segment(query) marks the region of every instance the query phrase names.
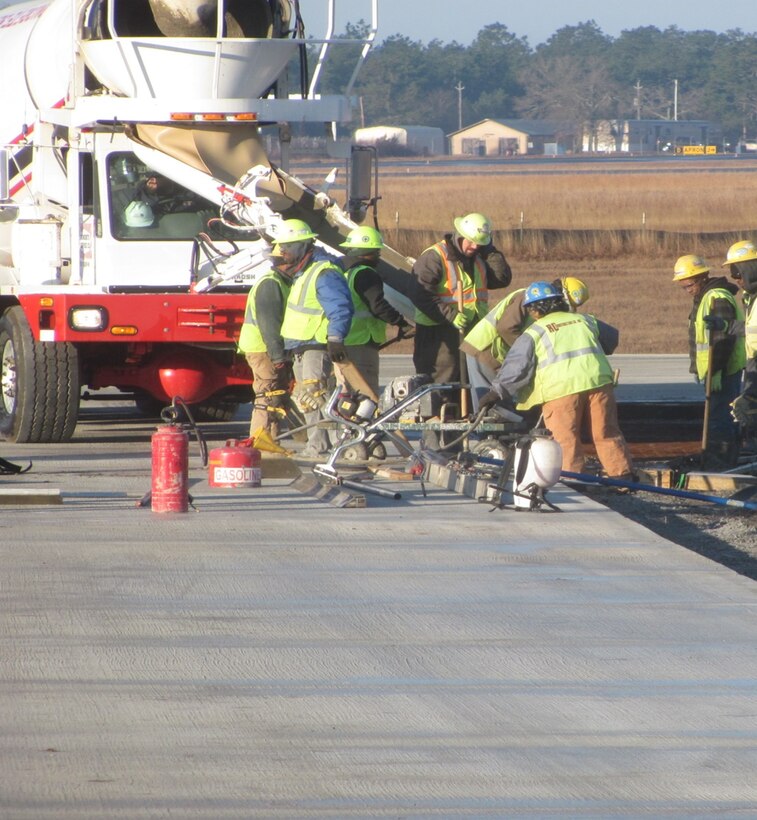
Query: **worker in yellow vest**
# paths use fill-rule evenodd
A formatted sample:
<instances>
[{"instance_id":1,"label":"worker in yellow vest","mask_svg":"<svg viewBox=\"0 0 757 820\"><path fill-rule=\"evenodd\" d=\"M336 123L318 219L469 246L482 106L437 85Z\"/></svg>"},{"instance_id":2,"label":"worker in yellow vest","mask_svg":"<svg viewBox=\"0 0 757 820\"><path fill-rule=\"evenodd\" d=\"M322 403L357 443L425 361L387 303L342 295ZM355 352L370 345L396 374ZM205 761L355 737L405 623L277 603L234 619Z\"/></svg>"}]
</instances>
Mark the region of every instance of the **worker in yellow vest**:
<instances>
[{"instance_id":1,"label":"worker in yellow vest","mask_svg":"<svg viewBox=\"0 0 757 820\"><path fill-rule=\"evenodd\" d=\"M328 431L316 423L324 418L323 411L333 379L333 364L349 361L344 342L350 329L354 309L348 285L342 270L325 251L315 244L316 235L307 223L298 219L290 219L283 222L276 235L275 251L283 258L280 266L293 278L287 301L281 331L286 349L293 358L294 375L297 382L295 395L308 425L308 443L300 455L304 458L323 458L332 449Z\"/></svg>"},{"instance_id":2,"label":"worker in yellow vest","mask_svg":"<svg viewBox=\"0 0 757 820\"><path fill-rule=\"evenodd\" d=\"M489 390L497 372L514 341L532 321L523 303L526 289L520 288L509 293L477 323L461 342L460 349L466 356L469 381L474 412L478 411L480 397ZM562 290L566 302L574 311L589 299L588 286L578 278L569 276L552 281L554 287ZM613 352L617 344L617 340L608 353Z\"/></svg>"},{"instance_id":3,"label":"worker in yellow vest","mask_svg":"<svg viewBox=\"0 0 757 820\"><path fill-rule=\"evenodd\" d=\"M238 342L238 349L244 354L253 376L253 409L250 425L250 435L254 436L262 429L275 439L279 432L279 423L286 413L286 407L289 400L289 390L293 376L291 362L285 348L281 330L287 299L291 285L291 276L283 269L273 267L257 278L249 292L245 310L244 321Z\"/></svg>"},{"instance_id":4,"label":"worker in yellow vest","mask_svg":"<svg viewBox=\"0 0 757 820\"><path fill-rule=\"evenodd\" d=\"M541 403L544 424L562 448L562 468L579 474L584 471L585 456L581 435L584 418L588 416L593 442L601 464L608 477L624 480L635 480L631 456L618 423L613 383L614 374L603 347L603 326L592 315L572 313L560 290L549 282L535 282L527 287L523 303L533 323L514 341L492 385L492 390L481 398L480 407L486 409L498 404L511 411L519 399L525 409Z\"/></svg>"},{"instance_id":5,"label":"worker in yellow vest","mask_svg":"<svg viewBox=\"0 0 757 820\"><path fill-rule=\"evenodd\" d=\"M354 310L351 327L345 343L349 360L356 366L375 394L379 395L379 349L387 340L387 325L396 325L400 336L406 335L411 325L386 299L382 279L376 270L384 244L380 231L369 226L353 228L340 246L345 249L345 256L339 261L345 273L353 302Z\"/></svg>"},{"instance_id":6,"label":"worker in yellow vest","mask_svg":"<svg viewBox=\"0 0 757 820\"><path fill-rule=\"evenodd\" d=\"M743 310L735 298L738 288L723 277L710 278L710 267L699 255L690 254L678 257L674 269L673 281L679 283L694 301L689 317L689 341L690 369L699 383L706 383L708 370L712 373L707 441L701 464L705 469L716 470L728 469L736 464L739 450L739 429L731 414L730 405L740 393L742 374L746 359L743 336L730 335L726 329L708 330L714 319L721 319L728 323L745 320Z\"/></svg>"},{"instance_id":7,"label":"worker in yellow vest","mask_svg":"<svg viewBox=\"0 0 757 820\"><path fill-rule=\"evenodd\" d=\"M757 245L750 240L742 240L730 245L723 267L729 267L730 275L741 286L745 316L743 327L738 320L729 323L717 317L705 316L704 320L712 330L727 330L731 335L744 337L746 359L741 394L731 403L733 418L742 426L746 448L752 453L757 453Z\"/></svg>"},{"instance_id":8,"label":"worker in yellow vest","mask_svg":"<svg viewBox=\"0 0 757 820\"><path fill-rule=\"evenodd\" d=\"M507 288L512 278L510 266L502 253L493 246L491 222L481 213L470 213L454 220L454 233L446 234L441 241L426 249L414 263L412 271L419 284L432 298L430 313L417 309L415 313L416 331L413 358L416 374L429 374L435 383L460 381L460 337L488 313L488 288ZM426 447L438 447L438 437L431 434L424 436ZM441 396L433 395L432 405L435 415L439 412Z\"/></svg>"}]
</instances>

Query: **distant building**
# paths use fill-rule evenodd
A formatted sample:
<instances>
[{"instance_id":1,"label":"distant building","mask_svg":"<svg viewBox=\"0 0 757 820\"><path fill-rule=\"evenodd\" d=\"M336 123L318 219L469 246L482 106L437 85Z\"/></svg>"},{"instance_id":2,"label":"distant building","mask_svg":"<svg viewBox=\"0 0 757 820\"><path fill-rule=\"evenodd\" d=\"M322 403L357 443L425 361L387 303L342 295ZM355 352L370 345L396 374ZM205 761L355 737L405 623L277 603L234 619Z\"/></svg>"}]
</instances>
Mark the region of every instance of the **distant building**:
<instances>
[{"instance_id":1,"label":"distant building","mask_svg":"<svg viewBox=\"0 0 757 820\"><path fill-rule=\"evenodd\" d=\"M717 146L717 151L722 149L723 136L721 126L713 122L698 120L627 119L629 120L603 120L598 123L593 134L585 132L583 136L583 150L601 152L625 152L637 154L666 152L673 153L683 153L684 148L698 146Z\"/></svg>"},{"instance_id":2,"label":"distant building","mask_svg":"<svg viewBox=\"0 0 757 820\"><path fill-rule=\"evenodd\" d=\"M393 144L402 149L402 153L411 153L425 156L442 155L446 153L446 138L441 128L422 126L374 126L357 129L354 135L354 141L358 144L379 146L383 144L388 147Z\"/></svg>"},{"instance_id":3,"label":"distant building","mask_svg":"<svg viewBox=\"0 0 757 820\"><path fill-rule=\"evenodd\" d=\"M573 151L576 132L575 126L571 123L542 120L508 119L485 119L454 132L448 136L450 144L450 153L454 155L485 156L503 156L561 154Z\"/></svg>"}]
</instances>

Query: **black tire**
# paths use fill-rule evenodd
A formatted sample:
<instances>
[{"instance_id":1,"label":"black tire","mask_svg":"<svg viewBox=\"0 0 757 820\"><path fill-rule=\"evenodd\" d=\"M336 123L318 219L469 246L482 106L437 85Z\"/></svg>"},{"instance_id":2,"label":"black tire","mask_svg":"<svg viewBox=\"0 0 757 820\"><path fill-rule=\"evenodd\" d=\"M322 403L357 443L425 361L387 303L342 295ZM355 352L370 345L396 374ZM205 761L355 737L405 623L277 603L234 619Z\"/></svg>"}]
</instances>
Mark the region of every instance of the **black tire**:
<instances>
[{"instance_id":1,"label":"black tire","mask_svg":"<svg viewBox=\"0 0 757 820\"><path fill-rule=\"evenodd\" d=\"M385 460L387 457L387 452L384 444L380 441L368 445L369 458L379 460Z\"/></svg>"},{"instance_id":2,"label":"black tire","mask_svg":"<svg viewBox=\"0 0 757 820\"><path fill-rule=\"evenodd\" d=\"M209 399L204 402L189 405L190 411L195 422L227 422L233 420L239 408L239 404L235 402ZM170 400L162 401L145 392L136 392L135 397L135 406L141 414L149 418L160 418L162 410L171 404ZM177 421L184 422L189 421L180 406Z\"/></svg>"},{"instance_id":3,"label":"black tire","mask_svg":"<svg viewBox=\"0 0 757 820\"><path fill-rule=\"evenodd\" d=\"M35 341L21 306L13 306L5 311L0 319L0 438L19 443L56 442L67 441L73 436L77 421L81 386L77 349L69 343Z\"/></svg>"},{"instance_id":4,"label":"black tire","mask_svg":"<svg viewBox=\"0 0 757 820\"><path fill-rule=\"evenodd\" d=\"M210 399L196 404L190 405L190 410L196 422L227 422L232 421L235 417L239 408L239 403L231 401L219 400Z\"/></svg>"}]
</instances>

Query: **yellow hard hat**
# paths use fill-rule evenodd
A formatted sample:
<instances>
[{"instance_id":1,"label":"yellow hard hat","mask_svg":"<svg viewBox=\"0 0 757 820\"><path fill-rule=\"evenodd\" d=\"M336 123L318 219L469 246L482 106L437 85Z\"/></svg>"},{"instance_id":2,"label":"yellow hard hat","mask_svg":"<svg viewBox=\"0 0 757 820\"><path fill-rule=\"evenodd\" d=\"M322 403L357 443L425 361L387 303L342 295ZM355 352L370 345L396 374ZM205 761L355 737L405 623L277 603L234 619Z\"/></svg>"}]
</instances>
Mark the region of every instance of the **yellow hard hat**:
<instances>
[{"instance_id":1,"label":"yellow hard hat","mask_svg":"<svg viewBox=\"0 0 757 820\"><path fill-rule=\"evenodd\" d=\"M680 257L675 263L673 281L680 281L709 273L710 269L704 260L700 256L693 254L689 254Z\"/></svg>"},{"instance_id":2,"label":"yellow hard hat","mask_svg":"<svg viewBox=\"0 0 757 820\"><path fill-rule=\"evenodd\" d=\"M275 236L276 244L278 245L299 242L317 238L317 235L305 221L298 219L289 219L282 222Z\"/></svg>"},{"instance_id":3,"label":"yellow hard hat","mask_svg":"<svg viewBox=\"0 0 757 820\"><path fill-rule=\"evenodd\" d=\"M379 250L384 247L382 236L378 230L369 226L365 226L352 229L340 247L357 249L372 250Z\"/></svg>"},{"instance_id":4,"label":"yellow hard hat","mask_svg":"<svg viewBox=\"0 0 757 820\"><path fill-rule=\"evenodd\" d=\"M564 296L573 307L578 307L588 301L590 295L588 287L583 281L575 277L568 276L562 279L562 284Z\"/></svg>"},{"instance_id":5,"label":"yellow hard hat","mask_svg":"<svg viewBox=\"0 0 757 820\"><path fill-rule=\"evenodd\" d=\"M735 263L744 262L757 259L757 247L751 240L742 240L731 245L727 252L727 256L726 260L722 266L728 266Z\"/></svg>"},{"instance_id":6,"label":"yellow hard hat","mask_svg":"<svg viewBox=\"0 0 757 820\"><path fill-rule=\"evenodd\" d=\"M488 218L482 214L478 213L470 213L465 216L454 219L454 228L461 236L478 245L483 246L490 244L492 237L492 231L491 224Z\"/></svg>"}]
</instances>

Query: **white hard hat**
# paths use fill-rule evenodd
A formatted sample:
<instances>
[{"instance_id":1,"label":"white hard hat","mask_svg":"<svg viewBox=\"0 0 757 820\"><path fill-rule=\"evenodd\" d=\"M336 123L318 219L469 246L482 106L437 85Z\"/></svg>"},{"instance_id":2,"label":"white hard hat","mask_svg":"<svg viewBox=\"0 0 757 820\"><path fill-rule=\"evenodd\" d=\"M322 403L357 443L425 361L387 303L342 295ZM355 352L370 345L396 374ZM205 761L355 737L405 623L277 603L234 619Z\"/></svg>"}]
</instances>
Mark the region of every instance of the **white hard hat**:
<instances>
[{"instance_id":1,"label":"white hard hat","mask_svg":"<svg viewBox=\"0 0 757 820\"><path fill-rule=\"evenodd\" d=\"M148 227L152 225L154 221L154 215L152 209L148 203L138 200L134 200L128 204L124 212L124 224L128 227Z\"/></svg>"}]
</instances>

